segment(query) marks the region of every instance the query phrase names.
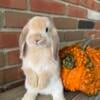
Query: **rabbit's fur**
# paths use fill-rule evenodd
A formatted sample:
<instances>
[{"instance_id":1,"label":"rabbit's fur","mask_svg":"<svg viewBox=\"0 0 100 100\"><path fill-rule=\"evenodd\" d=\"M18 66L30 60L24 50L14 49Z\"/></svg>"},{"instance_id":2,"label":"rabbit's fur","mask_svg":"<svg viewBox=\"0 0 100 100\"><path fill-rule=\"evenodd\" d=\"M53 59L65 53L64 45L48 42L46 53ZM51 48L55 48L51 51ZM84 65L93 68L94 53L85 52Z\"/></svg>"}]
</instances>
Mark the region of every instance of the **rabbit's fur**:
<instances>
[{"instance_id":1,"label":"rabbit's fur","mask_svg":"<svg viewBox=\"0 0 100 100\"><path fill-rule=\"evenodd\" d=\"M42 94L46 94L46 95L50 94L53 96L53 100L66 100L64 99L63 90L63 86L60 77L59 56L58 58L59 42L59 38L56 30L52 21L47 17L41 17L38 16L34 17L27 23L23 29L19 39L20 53L20 57L22 60L22 69L26 77L25 82L25 87L27 91L22 99L23 100L36 100L36 95L37 97L38 93Z\"/></svg>"}]
</instances>

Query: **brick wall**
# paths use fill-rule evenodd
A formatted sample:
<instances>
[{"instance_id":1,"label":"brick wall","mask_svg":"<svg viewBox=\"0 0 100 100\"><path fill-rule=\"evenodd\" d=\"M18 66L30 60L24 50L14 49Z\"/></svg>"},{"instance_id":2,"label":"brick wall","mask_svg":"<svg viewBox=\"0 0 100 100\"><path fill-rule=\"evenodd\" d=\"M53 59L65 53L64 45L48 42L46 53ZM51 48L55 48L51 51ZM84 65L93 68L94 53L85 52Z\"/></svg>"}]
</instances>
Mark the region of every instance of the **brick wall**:
<instances>
[{"instance_id":1,"label":"brick wall","mask_svg":"<svg viewBox=\"0 0 100 100\"><path fill-rule=\"evenodd\" d=\"M8 88L10 88L17 85L19 85L15 83L20 83L20 85L23 81L23 75L21 69L20 71L21 63L19 56L18 39L22 28L29 19L33 16L37 15L41 15L48 16L53 18L56 26L57 27L61 42L64 41L71 41L83 39L85 35L88 35L95 34L95 40L90 44L100 46L100 3L95 0L0 0L0 88L1 90L5 90Z\"/></svg>"}]
</instances>

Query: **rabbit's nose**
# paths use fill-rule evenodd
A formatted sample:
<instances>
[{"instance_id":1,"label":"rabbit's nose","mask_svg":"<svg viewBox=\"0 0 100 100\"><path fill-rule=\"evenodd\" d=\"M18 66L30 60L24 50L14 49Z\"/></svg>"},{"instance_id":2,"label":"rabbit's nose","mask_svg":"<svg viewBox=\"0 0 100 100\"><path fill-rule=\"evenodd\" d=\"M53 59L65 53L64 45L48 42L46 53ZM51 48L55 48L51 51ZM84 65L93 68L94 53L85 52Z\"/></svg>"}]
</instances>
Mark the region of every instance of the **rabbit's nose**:
<instances>
[{"instance_id":1,"label":"rabbit's nose","mask_svg":"<svg viewBox=\"0 0 100 100\"><path fill-rule=\"evenodd\" d=\"M41 40L38 39L34 41L36 42L37 43Z\"/></svg>"},{"instance_id":2,"label":"rabbit's nose","mask_svg":"<svg viewBox=\"0 0 100 100\"><path fill-rule=\"evenodd\" d=\"M35 43L33 44L38 44L40 40L38 39L37 39L33 41Z\"/></svg>"},{"instance_id":3,"label":"rabbit's nose","mask_svg":"<svg viewBox=\"0 0 100 100\"><path fill-rule=\"evenodd\" d=\"M34 44L39 45L41 45L45 43L47 41L44 39L37 39L39 40L35 40Z\"/></svg>"}]
</instances>

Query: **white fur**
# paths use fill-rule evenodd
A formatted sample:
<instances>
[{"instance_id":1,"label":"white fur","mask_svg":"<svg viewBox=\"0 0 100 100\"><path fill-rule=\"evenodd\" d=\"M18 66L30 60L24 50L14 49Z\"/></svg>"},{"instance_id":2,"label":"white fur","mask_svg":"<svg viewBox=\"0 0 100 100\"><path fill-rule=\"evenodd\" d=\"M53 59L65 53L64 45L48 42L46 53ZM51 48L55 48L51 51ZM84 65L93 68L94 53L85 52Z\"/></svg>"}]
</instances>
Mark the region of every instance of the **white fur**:
<instances>
[{"instance_id":1,"label":"white fur","mask_svg":"<svg viewBox=\"0 0 100 100\"><path fill-rule=\"evenodd\" d=\"M39 72L45 70L49 70L47 69L51 67L52 69L52 72L53 70L55 74L53 76L50 80L49 84L48 85L45 89L41 90L40 88L40 90L37 88L32 88L27 82L27 81L26 79L25 86L28 92L32 93L32 96L34 93L36 97L38 93L47 95L49 94L53 96L54 100L65 100L63 94L63 88L61 80L59 76L59 69L60 71L59 66L59 62L55 60L54 60L53 56L52 59L49 59L49 56L48 51L47 53L44 49L42 52L42 54L39 54L37 51L37 57L35 52L35 54L32 54L35 55L35 60L33 61L35 62L32 61L27 57L23 59L23 66L32 68L32 70L38 73ZM40 63L37 63L37 59L38 61ZM37 67L32 67L35 66ZM33 57L34 57L34 56L31 56ZM50 66L54 66L52 67ZM35 100L34 98L33 100Z\"/></svg>"}]
</instances>

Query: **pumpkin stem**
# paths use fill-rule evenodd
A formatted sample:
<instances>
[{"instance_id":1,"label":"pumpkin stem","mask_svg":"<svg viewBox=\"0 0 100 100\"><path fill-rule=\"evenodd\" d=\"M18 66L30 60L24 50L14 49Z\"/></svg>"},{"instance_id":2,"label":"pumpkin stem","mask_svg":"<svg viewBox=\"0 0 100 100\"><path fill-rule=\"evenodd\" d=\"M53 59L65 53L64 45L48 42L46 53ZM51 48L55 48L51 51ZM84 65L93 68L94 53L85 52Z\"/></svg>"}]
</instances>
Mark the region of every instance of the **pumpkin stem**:
<instances>
[{"instance_id":1,"label":"pumpkin stem","mask_svg":"<svg viewBox=\"0 0 100 100\"><path fill-rule=\"evenodd\" d=\"M93 40L94 40L94 35L91 35L91 37L86 37L80 44L81 49L84 51L85 51L89 43Z\"/></svg>"},{"instance_id":2,"label":"pumpkin stem","mask_svg":"<svg viewBox=\"0 0 100 100\"><path fill-rule=\"evenodd\" d=\"M92 68L93 66L92 62L89 56L87 56L86 59L86 67L88 68Z\"/></svg>"}]
</instances>

